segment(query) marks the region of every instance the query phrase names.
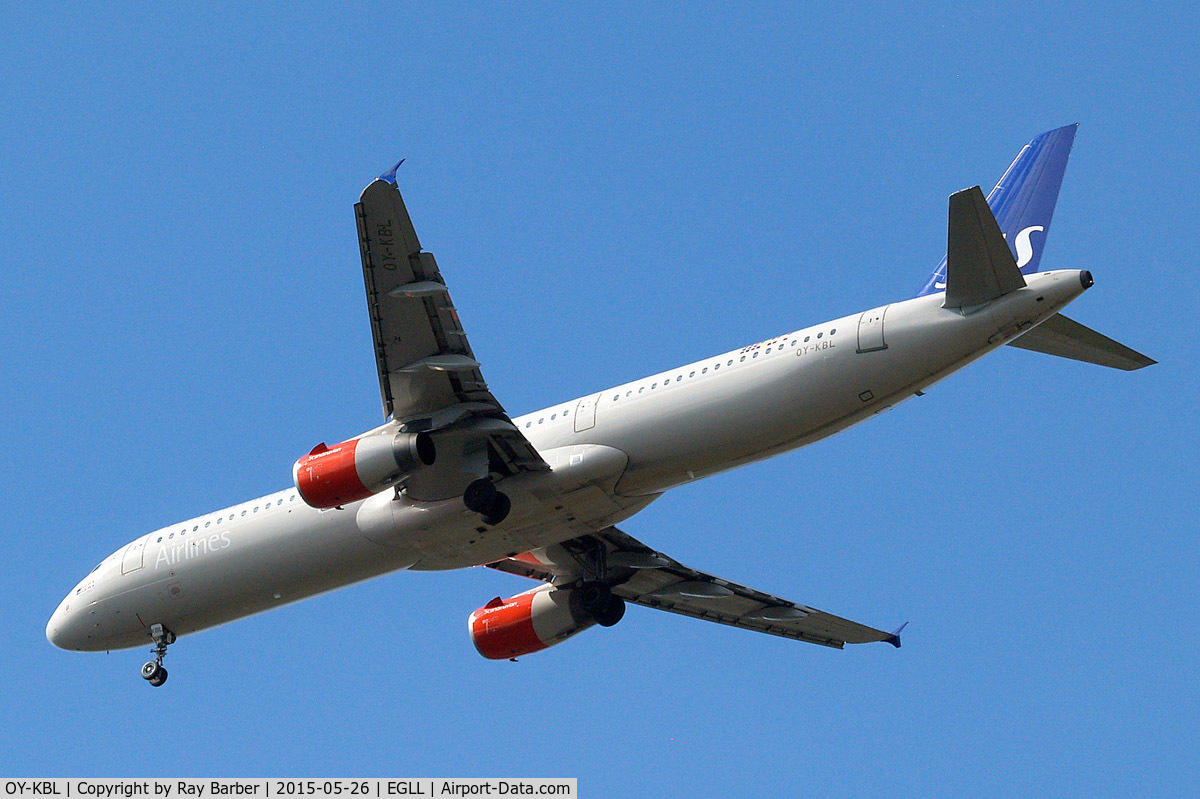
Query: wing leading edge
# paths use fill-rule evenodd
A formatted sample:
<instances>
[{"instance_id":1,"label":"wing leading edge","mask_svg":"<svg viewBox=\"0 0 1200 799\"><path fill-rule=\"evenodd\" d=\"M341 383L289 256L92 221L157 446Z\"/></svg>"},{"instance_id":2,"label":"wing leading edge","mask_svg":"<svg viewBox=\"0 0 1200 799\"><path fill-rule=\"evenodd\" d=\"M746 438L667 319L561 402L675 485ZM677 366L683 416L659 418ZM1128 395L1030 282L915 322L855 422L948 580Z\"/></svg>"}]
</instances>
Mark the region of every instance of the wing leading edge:
<instances>
[{"instance_id":1,"label":"wing leading edge","mask_svg":"<svg viewBox=\"0 0 1200 799\"><path fill-rule=\"evenodd\" d=\"M614 527L490 564L491 568L562 585L585 580L601 580L611 586L613 593L636 604L744 629L840 649L847 643L887 642L900 647L900 629L890 633L867 626L687 567L675 560L652 549Z\"/></svg>"}]
</instances>

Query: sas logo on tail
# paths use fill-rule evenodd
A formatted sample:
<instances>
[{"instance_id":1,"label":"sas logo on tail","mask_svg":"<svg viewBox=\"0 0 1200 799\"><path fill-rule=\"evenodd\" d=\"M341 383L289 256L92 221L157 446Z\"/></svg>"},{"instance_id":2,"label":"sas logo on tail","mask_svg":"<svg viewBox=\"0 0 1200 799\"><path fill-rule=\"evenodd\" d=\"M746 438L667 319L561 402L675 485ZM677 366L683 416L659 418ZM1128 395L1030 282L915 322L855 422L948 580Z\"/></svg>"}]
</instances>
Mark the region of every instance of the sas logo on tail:
<instances>
[{"instance_id":1,"label":"sas logo on tail","mask_svg":"<svg viewBox=\"0 0 1200 799\"><path fill-rule=\"evenodd\" d=\"M1026 227L1017 233L1015 242L1016 258L1016 264L1019 269L1023 268L1033 260L1034 252L1030 237L1033 232L1044 232L1045 227L1040 225ZM946 289L946 283L942 281L934 284L935 289ZM1002 234L1006 240L1007 242L1007 234Z\"/></svg>"},{"instance_id":2,"label":"sas logo on tail","mask_svg":"<svg viewBox=\"0 0 1200 799\"><path fill-rule=\"evenodd\" d=\"M1030 240L1030 236L1032 232L1044 232L1044 226L1038 225L1024 228L1017 235L1015 243L1016 255L1016 264L1018 268L1022 268L1028 264L1032 259L1034 255L1033 247Z\"/></svg>"}]
</instances>

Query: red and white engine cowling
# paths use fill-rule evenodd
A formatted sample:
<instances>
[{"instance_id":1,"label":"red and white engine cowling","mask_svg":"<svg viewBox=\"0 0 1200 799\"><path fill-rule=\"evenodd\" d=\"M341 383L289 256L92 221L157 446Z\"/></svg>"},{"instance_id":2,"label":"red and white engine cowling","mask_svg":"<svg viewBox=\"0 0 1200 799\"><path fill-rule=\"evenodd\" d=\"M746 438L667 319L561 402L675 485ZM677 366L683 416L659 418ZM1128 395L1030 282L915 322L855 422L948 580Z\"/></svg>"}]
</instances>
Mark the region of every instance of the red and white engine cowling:
<instances>
[{"instance_id":1,"label":"red and white engine cowling","mask_svg":"<svg viewBox=\"0 0 1200 799\"><path fill-rule=\"evenodd\" d=\"M427 433L397 433L367 436L344 442L331 447L320 444L307 455L297 460L293 468L294 483L303 500L314 508L332 508L366 498L393 485L422 468L433 464L436 454L433 442Z\"/></svg>"},{"instance_id":2,"label":"red and white engine cowling","mask_svg":"<svg viewBox=\"0 0 1200 799\"><path fill-rule=\"evenodd\" d=\"M578 601L572 601L573 589L559 589L547 584L503 600L498 597L471 614L468 620L469 633L478 652L486 658L499 660L523 656L552 646L595 624L596 619L580 609Z\"/></svg>"}]
</instances>

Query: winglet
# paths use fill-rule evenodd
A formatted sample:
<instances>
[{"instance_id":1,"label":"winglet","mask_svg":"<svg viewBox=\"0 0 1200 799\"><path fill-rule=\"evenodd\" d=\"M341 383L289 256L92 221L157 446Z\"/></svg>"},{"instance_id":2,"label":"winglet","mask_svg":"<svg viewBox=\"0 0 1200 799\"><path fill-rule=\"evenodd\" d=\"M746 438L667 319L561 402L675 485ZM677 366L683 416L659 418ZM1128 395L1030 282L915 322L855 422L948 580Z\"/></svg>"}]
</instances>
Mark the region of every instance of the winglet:
<instances>
[{"instance_id":1,"label":"winglet","mask_svg":"<svg viewBox=\"0 0 1200 799\"><path fill-rule=\"evenodd\" d=\"M396 173L400 166L407 160L404 157L387 171L379 176L380 179L393 185L397 184Z\"/></svg>"},{"instance_id":2,"label":"winglet","mask_svg":"<svg viewBox=\"0 0 1200 799\"><path fill-rule=\"evenodd\" d=\"M909 623L906 621L893 631L888 638L883 640L897 648L901 648L901 643L900 634Z\"/></svg>"}]
</instances>

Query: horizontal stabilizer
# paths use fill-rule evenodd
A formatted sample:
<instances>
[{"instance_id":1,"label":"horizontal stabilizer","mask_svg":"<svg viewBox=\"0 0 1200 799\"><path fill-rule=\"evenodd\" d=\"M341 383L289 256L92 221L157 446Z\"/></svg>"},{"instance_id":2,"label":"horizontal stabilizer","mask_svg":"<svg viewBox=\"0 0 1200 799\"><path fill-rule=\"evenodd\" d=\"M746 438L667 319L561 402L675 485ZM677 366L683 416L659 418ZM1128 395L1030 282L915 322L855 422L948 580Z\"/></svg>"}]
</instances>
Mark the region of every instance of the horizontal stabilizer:
<instances>
[{"instance_id":1,"label":"horizontal stabilizer","mask_svg":"<svg viewBox=\"0 0 1200 799\"><path fill-rule=\"evenodd\" d=\"M1095 331L1060 314L1056 314L1008 344L1011 346L1124 370L1136 370L1157 362Z\"/></svg>"},{"instance_id":2,"label":"horizontal stabilizer","mask_svg":"<svg viewBox=\"0 0 1200 799\"><path fill-rule=\"evenodd\" d=\"M950 195L949 206L946 295L943 307L958 308L979 305L1009 293L1026 285L1022 275L980 188L976 186Z\"/></svg>"}]
</instances>

